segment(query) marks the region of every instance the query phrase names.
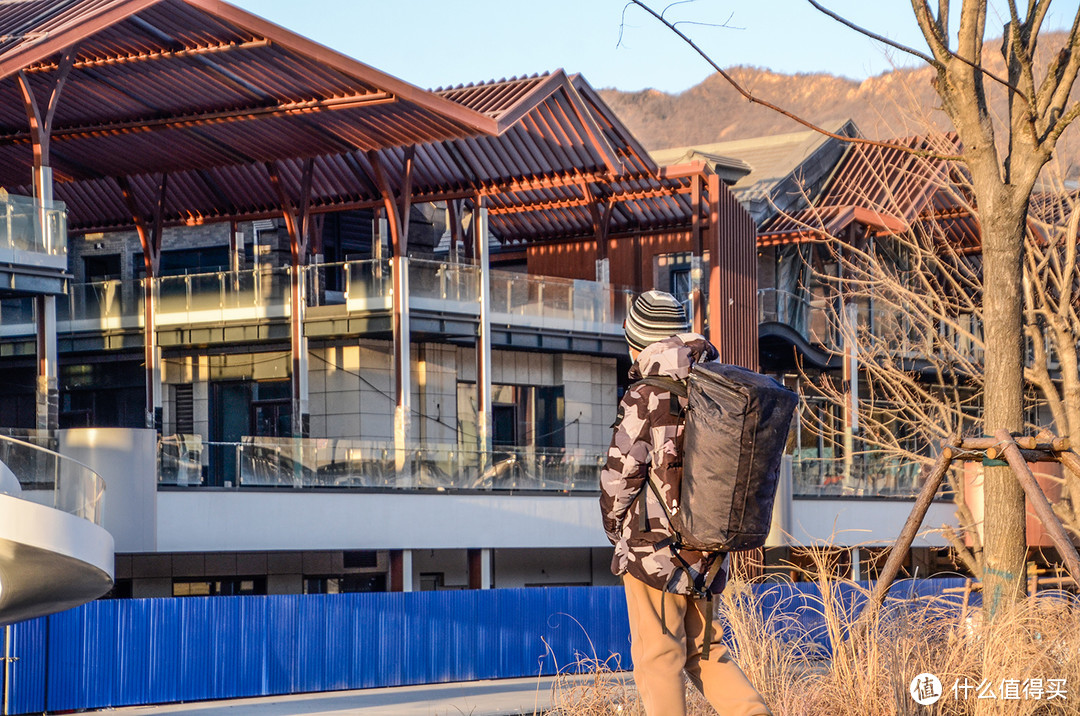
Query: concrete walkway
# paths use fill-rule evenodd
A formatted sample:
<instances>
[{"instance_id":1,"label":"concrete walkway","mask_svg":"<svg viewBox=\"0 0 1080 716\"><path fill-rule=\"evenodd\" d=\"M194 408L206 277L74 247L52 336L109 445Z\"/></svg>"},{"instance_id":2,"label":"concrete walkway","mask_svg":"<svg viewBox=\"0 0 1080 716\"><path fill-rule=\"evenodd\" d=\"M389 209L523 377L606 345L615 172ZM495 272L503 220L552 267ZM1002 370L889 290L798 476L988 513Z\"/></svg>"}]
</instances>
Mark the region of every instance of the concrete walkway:
<instances>
[{"instance_id":1,"label":"concrete walkway","mask_svg":"<svg viewBox=\"0 0 1080 716\"><path fill-rule=\"evenodd\" d=\"M152 706L127 707L107 710L109 714L117 716L146 716L164 714L194 714L199 716L514 716L539 714L551 706L553 677L534 678L468 682L279 696Z\"/></svg>"}]
</instances>

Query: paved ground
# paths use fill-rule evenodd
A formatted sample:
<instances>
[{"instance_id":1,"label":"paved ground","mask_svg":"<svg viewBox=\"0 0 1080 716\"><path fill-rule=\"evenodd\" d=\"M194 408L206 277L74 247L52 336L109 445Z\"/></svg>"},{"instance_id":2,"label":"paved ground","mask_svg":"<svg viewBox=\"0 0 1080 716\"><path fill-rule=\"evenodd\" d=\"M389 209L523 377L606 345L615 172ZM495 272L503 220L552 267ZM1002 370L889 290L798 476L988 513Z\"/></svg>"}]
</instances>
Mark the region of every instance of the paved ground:
<instances>
[{"instance_id":1,"label":"paved ground","mask_svg":"<svg viewBox=\"0 0 1080 716\"><path fill-rule=\"evenodd\" d=\"M198 716L507 716L533 715L551 706L552 677L457 683L282 696L154 706L129 707L107 710L111 716L148 716L162 714L194 714Z\"/></svg>"}]
</instances>

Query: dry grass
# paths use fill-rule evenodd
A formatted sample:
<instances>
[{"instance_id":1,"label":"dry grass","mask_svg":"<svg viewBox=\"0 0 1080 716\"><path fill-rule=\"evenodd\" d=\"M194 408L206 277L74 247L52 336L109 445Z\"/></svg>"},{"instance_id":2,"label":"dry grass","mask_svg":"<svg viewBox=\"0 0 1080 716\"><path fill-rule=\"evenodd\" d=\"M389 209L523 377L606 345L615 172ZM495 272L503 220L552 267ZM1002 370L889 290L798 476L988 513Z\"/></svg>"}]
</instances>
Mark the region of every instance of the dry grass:
<instances>
[{"instance_id":1,"label":"dry grass","mask_svg":"<svg viewBox=\"0 0 1080 716\"><path fill-rule=\"evenodd\" d=\"M957 600L933 599L892 600L860 629L852 630L851 594L861 591L854 583L823 577L816 580L823 596L806 605L836 647L829 658L792 616L764 616L767 598L739 582L730 583L718 606L735 644L732 650L745 673L763 694L777 716L1003 716L1071 715L1080 713L1080 601L1068 594L1045 595L1027 600L987 624L977 607L961 613ZM569 681L555 684L553 715L643 714L631 683L610 669L611 664L590 664L594 678L584 685ZM919 706L908 693L912 678L925 671L938 675L945 693L935 705ZM702 716L715 713L691 687L690 716ZM1025 696L1022 687L1028 679L1042 679L1043 697ZM1063 679L1067 698L1049 700L1050 679ZM1002 682L1014 681L1019 699L1003 699ZM976 698L984 681L998 698ZM954 697L953 684L960 684L959 698ZM963 699L965 682L973 687Z\"/></svg>"}]
</instances>

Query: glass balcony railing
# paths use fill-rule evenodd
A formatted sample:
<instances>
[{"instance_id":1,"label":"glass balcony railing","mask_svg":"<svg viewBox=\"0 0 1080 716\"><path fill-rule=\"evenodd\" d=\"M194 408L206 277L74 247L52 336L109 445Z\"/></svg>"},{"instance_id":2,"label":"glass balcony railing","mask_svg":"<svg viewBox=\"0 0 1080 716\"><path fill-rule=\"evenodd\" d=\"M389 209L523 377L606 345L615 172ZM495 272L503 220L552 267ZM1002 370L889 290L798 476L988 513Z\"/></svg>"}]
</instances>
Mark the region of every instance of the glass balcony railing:
<instances>
[{"instance_id":1,"label":"glass balcony railing","mask_svg":"<svg viewBox=\"0 0 1080 716\"><path fill-rule=\"evenodd\" d=\"M868 305L864 302L857 306L856 319L863 351L868 354L883 351L893 356L916 359L938 357L951 360L961 355L976 364L981 363L984 353L981 345L982 327L978 316L967 314L931 324L913 320L912 314L901 307L883 303ZM758 290L759 306L759 323L775 322L789 326L806 340L836 352L843 352L843 335L839 323L838 305L836 300L773 288L764 288Z\"/></svg>"},{"instance_id":2,"label":"glass balcony railing","mask_svg":"<svg viewBox=\"0 0 1080 716\"><path fill-rule=\"evenodd\" d=\"M795 456L792 463L793 471L793 495L797 497L818 496L864 496L911 497L917 494L921 487L918 477L922 465L912 462L903 462L896 458L872 453L854 455L849 469L841 458L829 457L815 457Z\"/></svg>"},{"instance_id":3,"label":"glass balcony railing","mask_svg":"<svg viewBox=\"0 0 1080 716\"><path fill-rule=\"evenodd\" d=\"M829 300L822 297L813 297L804 293L797 293L775 288L763 288L758 290L759 323L780 323L791 328L808 342L821 345L827 348L839 347L841 343L841 336L835 321L835 310L829 306Z\"/></svg>"},{"instance_id":4,"label":"glass balcony railing","mask_svg":"<svg viewBox=\"0 0 1080 716\"><path fill-rule=\"evenodd\" d=\"M579 330L603 330L603 326L616 326L620 330L633 294L593 281L532 276L519 273L491 271L491 314L510 323L524 323L533 325L568 324Z\"/></svg>"},{"instance_id":5,"label":"glass balcony railing","mask_svg":"<svg viewBox=\"0 0 1080 716\"><path fill-rule=\"evenodd\" d=\"M158 324L164 326L179 324L222 323L234 320L256 318L281 318L289 315L290 305L291 279L287 268L261 268L252 270L161 277L158 281ZM141 313L141 290L139 308Z\"/></svg>"},{"instance_id":6,"label":"glass balcony railing","mask_svg":"<svg viewBox=\"0 0 1080 716\"><path fill-rule=\"evenodd\" d=\"M282 267L160 277L157 281L157 324L161 327L287 318L290 312L290 268ZM619 334L632 297L631 293L595 282L533 276L506 271L491 271L491 320L516 325ZM392 266L386 259L306 266L302 269L307 306L343 306L347 314L390 310L392 295ZM58 330L63 333L126 329L135 331L143 324L143 290L141 281L112 281L73 285L57 302ZM476 317L479 311L479 266L413 259L408 262L410 306L413 310ZM33 300L28 299L0 299L0 336L32 335L34 331Z\"/></svg>"},{"instance_id":7,"label":"glass balcony railing","mask_svg":"<svg viewBox=\"0 0 1080 716\"><path fill-rule=\"evenodd\" d=\"M364 260L334 265L333 270L341 272L342 276L340 284L346 288L342 297L349 313L377 311L389 311L391 307L393 281L390 262L386 260ZM315 267L316 272L321 267Z\"/></svg>"},{"instance_id":8,"label":"glass balcony railing","mask_svg":"<svg viewBox=\"0 0 1080 716\"><path fill-rule=\"evenodd\" d=\"M174 487L221 487L238 489L271 488L314 489L318 488L440 491L529 491L571 493L599 491L599 474L606 461L605 455L582 450L499 446L487 453L446 444L412 445L406 448L398 471L398 457L392 442L343 439L307 439L247 437L236 443L205 442L198 436L181 435L162 438L159 443L159 485ZM918 477L921 465L874 453L856 454L846 475L844 460L832 457L793 456L793 495L797 497L914 497L922 487Z\"/></svg>"},{"instance_id":9,"label":"glass balcony railing","mask_svg":"<svg viewBox=\"0 0 1080 716\"><path fill-rule=\"evenodd\" d=\"M190 486L212 485L241 488L355 488L423 490L596 492L599 488L599 473L606 456L581 450L517 447L498 447L487 453L439 444L406 447L398 470L398 456L392 443L380 441L249 437L238 443L208 443L195 436L172 436L159 442L159 485Z\"/></svg>"},{"instance_id":10,"label":"glass balcony railing","mask_svg":"<svg viewBox=\"0 0 1080 716\"><path fill-rule=\"evenodd\" d=\"M508 324L590 331L620 330L632 297L632 293L593 281L577 280L494 270L489 272L490 292L490 308L492 320ZM457 264L413 259L409 263L410 305L415 309L429 309L477 315L481 272L479 266L461 263Z\"/></svg>"},{"instance_id":11,"label":"glass balcony railing","mask_svg":"<svg viewBox=\"0 0 1080 716\"><path fill-rule=\"evenodd\" d=\"M481 273L480 266L464 263L451 263L412 259L409 262L409 284L410 306L419 309L433 308L471 315L478 315Z\"/></svg>"},{"instance_id":12,"label":"glass balcony railing","mask_svg":"<svg viewBox=\"0 0 1080 716\"><path fill-rule=\"evenodd\" d=\"M45 267L63 270L67 268L67 218L66 207L63 202L55 201L44 206L33 198L8 194L0 198L0 263Z\"/></svg>"},{"instance_id":13,"label":"glass balcony railing","mask_svg":"<svg viewBox=\"0 0 1080 716\"><path fill-rule=\"evenodd\" d=\"M0 435L0 494L5 494L66 512L100 525L102 517L102 500L105 488L105 484L101 477L87 467L76 461L41 447Z\"/></svg>"}]
</instances>

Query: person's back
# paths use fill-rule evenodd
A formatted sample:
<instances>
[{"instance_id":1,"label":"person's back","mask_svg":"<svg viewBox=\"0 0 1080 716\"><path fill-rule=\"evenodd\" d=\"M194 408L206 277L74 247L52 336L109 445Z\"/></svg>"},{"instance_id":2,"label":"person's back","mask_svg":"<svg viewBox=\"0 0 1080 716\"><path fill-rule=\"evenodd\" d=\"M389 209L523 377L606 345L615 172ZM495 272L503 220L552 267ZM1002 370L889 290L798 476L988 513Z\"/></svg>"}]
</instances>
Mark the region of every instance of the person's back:
<instances>
[{"instance_id":1,"label":"person's back","mask_svg":"<svg viewBox=\"0 0 1080 716\"><path fill-rule=\"evenodd\" d=\"M724 553L703 553L679 547L674 537L666 513L677 511L682 470L682 399L660 385L636 382L625 392L619 407L606 465L601 475L601 509L604 529L615 548L612 572L622 576L627 595L635 679L648 716L680 716L686 712L682 669L723 716L751 716L771 713L720 642L722 632L717 622L707 625L711 604L702 597L721 592L726 581ZM661 377L684 381L695 363L717 359L717 349L700 335L689 333L682 307L671 295L652 290L636 298L626 322L626 333L633 361L630 378ZM706 638L711 642L707 658L702 657Z\"/></svg>"}]
</instances>

